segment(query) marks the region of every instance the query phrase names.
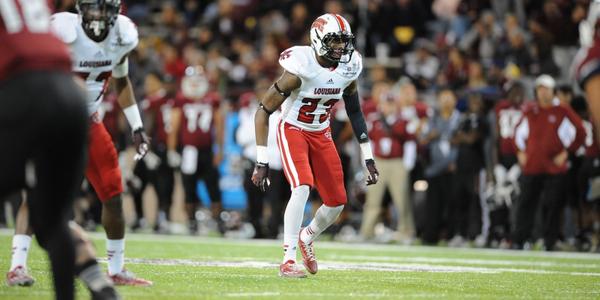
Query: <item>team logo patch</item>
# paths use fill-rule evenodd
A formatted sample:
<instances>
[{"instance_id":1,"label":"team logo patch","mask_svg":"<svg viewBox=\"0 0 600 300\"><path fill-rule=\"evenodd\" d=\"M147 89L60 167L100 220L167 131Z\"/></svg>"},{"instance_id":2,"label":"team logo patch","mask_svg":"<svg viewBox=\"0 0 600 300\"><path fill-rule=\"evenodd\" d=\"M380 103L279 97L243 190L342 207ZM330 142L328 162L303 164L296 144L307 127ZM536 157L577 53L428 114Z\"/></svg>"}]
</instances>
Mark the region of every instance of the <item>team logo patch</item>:
<instances>
[{"instance_id":1,"label":"team logo patch","mask_svg":"<svg viewBox=\"0 0 600 300\"><path fill-rule=\"evenodd\" d=\"M324 28L324 26L328 23L326 19L322 18L317 18L312 24L310 29L315 28L322 32Z\"/></svg>"}]
</instances>

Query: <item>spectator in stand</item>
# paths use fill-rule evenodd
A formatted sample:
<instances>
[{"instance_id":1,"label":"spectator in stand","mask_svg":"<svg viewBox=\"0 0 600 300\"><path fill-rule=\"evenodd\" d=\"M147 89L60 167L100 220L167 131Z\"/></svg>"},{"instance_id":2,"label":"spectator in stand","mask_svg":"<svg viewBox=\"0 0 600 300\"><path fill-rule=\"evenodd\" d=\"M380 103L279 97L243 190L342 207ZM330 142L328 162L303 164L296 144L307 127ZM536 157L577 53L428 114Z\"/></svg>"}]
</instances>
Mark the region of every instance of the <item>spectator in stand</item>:
<instances>
[{"instance_id":1,"label":"spectator in stand","mask_svg":"<svg viewBox=\"0 0 600 300\"><path fill-rule=\"evenodd\" d=\"M467 240L473 241L481 231L481 209L479 192L480 188L481 172L485 168L484 153L484 141L489 128L483 110L483 103L482 96L477 93L471 93L468 97L468 111L462 114L459 127L453 139L453 144L456 144L458 148L458 154L456 163L455 188L453 200L450 209L450 228L449 232L455 236L449 241L449 246L454 247L460 247L465 246Z\"/></svg>"},{"instance_id":2,"label":"spectator in stand","mask_svg":"<svg viewBox=\"0 0 600 300\"><path fill-rule=\"evenodd\" d=\"M469 56L477 59L487 66L491 65L495 56L497 47L500 43L503 33L502 28L497 24L494 16L491 11L486 11L481 14L479 19L463 37L459 43L459 48L462 50L467 52Z\"/></svg>"},{"instance_id":3,"label":"spectator in stand","mask_svg":"<svg viewBox=\"0 0 600 300\"><path fill-rule=\"evenodd\" d=\"M575 96L572 87L569 85L565 84L558 87L556 92L556 96L558 99L560 104L565 106L567 107L571 107L571 103L574 97Z\"/></svg>"},{"instance_id":4,"label":"spectator in stand","mask_svg":"<svg viewBox=\"0 0 600 300\"><path fill-rule=\"evenodd\" d=\"M525 111L522 119L515 129L515 145L518 150L517 156L523 171L523 175L521 179L521 197L516 208L516 222L513 233L513 248L522 248L531 235L538 204L543 195L543 234L545 250L552 251L559 236L560 220L560 213L564 204L565 192L565 176L568 169L567 164L568 154L577 150L584 143L585 133L581 119L570 109L555 104L555 97L554 93L555 83L554 79L548 75L541 75L535 81L536 104Z\"/></svg>"},{"instance_id":5,"label":"spectator in stand","mask_svg":"<svg viewBox=\"0 0 600 300\"><path fill-rule=\"evenodd\" d=\"M436 77L439 66L439 61L435 55L435 47L432 43L425 39L420 39L416 42L415 51L405 54L405 71L407 75L411 77L419 89L427 89L431 87Z\"/></svg>"},{"instance_id":6,"label":"spectator in stand","mask_svg":"<svg viewBox=\"0 0 600 300\"><path fill-rule=\"evenodd\" d=\"M443 89L438 94L437 110L428 123L428 129L423 132L420 143L428 146L429 152L429 163L426 167L424 174L428 183L427 196L425 205L426 219L422 235L423 244L435 245L439 240L443 227L448 223L447 216L448 206L452 200L454 184L454 175L456 170L457 146L452 144L452 139L458 129L460 118L460 114L456 109L456 97L453 91L449 89Z\"/></svg>"},{"instance_id":7,"label":"spectator in stand","mask_svg":"<svg viewBox=\"0 0 600 300\"><path fill-rule=\"evenodd\" d=\"M456 90L460 89L464 87L468 81L469 63L465 57L463 52L459 49L455 47L451 47L449 51L448 56L448 61L444 67L443 72L445 82L438 82L438 84L446 85Z\"/></svg>"},{"instance_id":8,"label":"spectator in stand","mask_svg":"<svg viewBox=\"0 0 600 300\"><path fill-rule=\"evenodd\" d=\"M413 137L407 133L407 122L400 117L398 104L390 94L385 94L378 102L378 110L377 117L369 126L369 136L373 142L374 155L378 158L380 177L380 185L376 187L368 187L360 232L363 239L372 239L374 235L374 229L381 210L382 203L386 189L389 191L398 216L397 231L397 239L405 243L410 243L414 236L414 223L412 215L412 208L409 198L409 174L404 165L403 156L404 143Z\"/></svg>"},{"instance_id":9,"label":"spectator in stand","mask_svg":"<svg viewBox=\"0 0 600 300\"><path fill-rule=\"evenodd\" d=\"M488 86L487 80L485 76L482 64L478 61L472 59L469 63L469 72L468 79L467 88L471 90L475 90L482 89Z\"/></svg>"},{"instance_id":10,"label":"spectator in stand","mask_svg":"<svg viewBox=\"0 0 600 300\"><path fill-rule=\"evenodd\" d=\"M288 28L287 35L289 39L290 44L307 44L303 43L308 35L306 31L310 28L311 20L307 10L306 4L301 2L297 2L292 6L290 23Z\"/></svg>"}]
</instances>

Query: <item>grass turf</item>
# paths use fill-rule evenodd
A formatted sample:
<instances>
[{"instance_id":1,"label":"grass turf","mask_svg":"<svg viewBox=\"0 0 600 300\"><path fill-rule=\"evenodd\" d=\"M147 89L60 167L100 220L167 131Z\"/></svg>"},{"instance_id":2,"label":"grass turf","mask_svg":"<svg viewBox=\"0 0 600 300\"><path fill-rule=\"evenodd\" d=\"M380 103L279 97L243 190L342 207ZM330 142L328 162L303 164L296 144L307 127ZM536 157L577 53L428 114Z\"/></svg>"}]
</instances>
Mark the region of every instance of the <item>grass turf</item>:
<instances>
[{"instance_id":1,"label":"grass turf","mask_svg":"<svg viewBox=\"0 0 600 300\"><path fill-rule=\"evenodd\" d=\"M282 279L277 276L277 267L282 255L279 241L240 241L215 238L129 234L126 247L127 267L141 277L154 281L155 285L149 288L119 287L119 291L125 299L273 299L277 298L296 299L412 299L416 298L491 299L521 298L528 299L600 299L600 254L528 252L469 249L455 249L439 247L408 247L389 245L364 245L316 242L315 246L321 269L318 274L304 279ZM30 253L28 266L37 283L29 288L0 286L0 299L49 299L53 296L47 261L42 250L36 244ZM0 238L0 270L7 270L9 266L11 237L9 231L1 231ZM103 234L92 234L101 258L105 256ZM78 283L78 299L89 299L86 289Z\"/></svg>"}]
</instances>

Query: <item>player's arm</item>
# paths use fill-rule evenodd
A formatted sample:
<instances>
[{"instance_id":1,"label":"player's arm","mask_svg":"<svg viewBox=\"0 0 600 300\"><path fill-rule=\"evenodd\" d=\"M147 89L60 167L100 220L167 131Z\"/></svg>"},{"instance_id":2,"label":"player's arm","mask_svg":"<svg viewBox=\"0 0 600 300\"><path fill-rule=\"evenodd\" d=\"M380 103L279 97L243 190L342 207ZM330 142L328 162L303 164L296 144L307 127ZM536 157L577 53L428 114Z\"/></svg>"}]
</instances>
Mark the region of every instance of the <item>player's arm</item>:
<instances>
[{"instance_id":1,"label":"player's arm","mask_svg":"<svg viewBox=\"0 0 600 300\"><path fill-rule=\"evenodd\" d=\"M181 162L181 157L177 151L179 132L181 126L182 118L182 112L180 107L175 106L171 110L170 116L170 120L171 130L167 134L167 159L169 166L175 168L179 166Z\"/></svg>"},{"instance_id":2,"label":"player's arm","mask_svg":"<svg viewBox=\"0 0 600 300\"><path fill-rule=\"evenodd\" d=\"M365 164L369 172L369 176L367 180L367 185L369 185L377 183L379 174L376 168L367 131L367 127L361 108L358 94L357 81L355 80L344 90L343 97L345 104L347 114L351 123L352 128L359 143Z\"/></svg>"},{"instance_id":3,"label":"player's arm","mask_svg":"<svg viewBox=\"0 0 600 300\"><path fill-rule=\"evenodd\" d=\"M128 60L126 54L114 68L112 72L113 83L118 96L118 102L122 110L125 115L133 133L133 139L137 152L134 158L138 160L142 159L145 156L149 149L149 140L144 131L143 124L138 106L135 99L132 86L128 76Z\"/></svg>"},{"instance_id":4,"label":"player's arm","mask_svg":"<svg viewBox=\"0 0 600 300\"><path fill-rule=\"evenodd\" d=\"M285 71L282 75L266 92L255 114L255 129L257 152L256 166L252 176L253 183L265 192L269 184L268 175L268 153L267 149L269 125L269 116L278 109L291 93L294 90L300 87L302 83L301 79L297 76L289 72Z\"/></svg>"}]
</instances>

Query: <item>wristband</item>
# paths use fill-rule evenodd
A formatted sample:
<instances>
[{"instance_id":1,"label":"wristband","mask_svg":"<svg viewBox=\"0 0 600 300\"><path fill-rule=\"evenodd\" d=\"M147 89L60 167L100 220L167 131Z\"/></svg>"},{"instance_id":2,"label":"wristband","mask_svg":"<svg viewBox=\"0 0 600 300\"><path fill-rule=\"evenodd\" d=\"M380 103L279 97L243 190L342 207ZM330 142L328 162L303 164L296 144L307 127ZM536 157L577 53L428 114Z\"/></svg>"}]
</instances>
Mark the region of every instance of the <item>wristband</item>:
<instances>
[{"instance_id":1,"label":"wristband","mask_svg":"<svg viewBox=\"0 0 600 300\"><path fill-rule=\"evenodd\" d=\"M129 124L133 132L134 131L143 127L143 125L140 114L137 103L127 107L123 109L123 113L124 113Z\"/></svg>"},{"instance_id":2,"label":"wristband","mask_svg":"<svg viewBox=\"0 0 600 300\"><path fill-rule=\"evenodd\" d=\"M373 159L373 156L371 147L370 142L365 142L367 143L361 143L360 146L361 152L364 160Z\"/></svg>"},{"instance_id":3,"label":"wristband","mask_svg":"<svg viewBox=\"0 0 600 300\"><path fill-rule=\"evenodd\" d=\"M268 159L268 153L267 146L259 145L256 146L257 156L257 162L260 163L268 164L269 160Z\"/></svg>"}]
</instances>

